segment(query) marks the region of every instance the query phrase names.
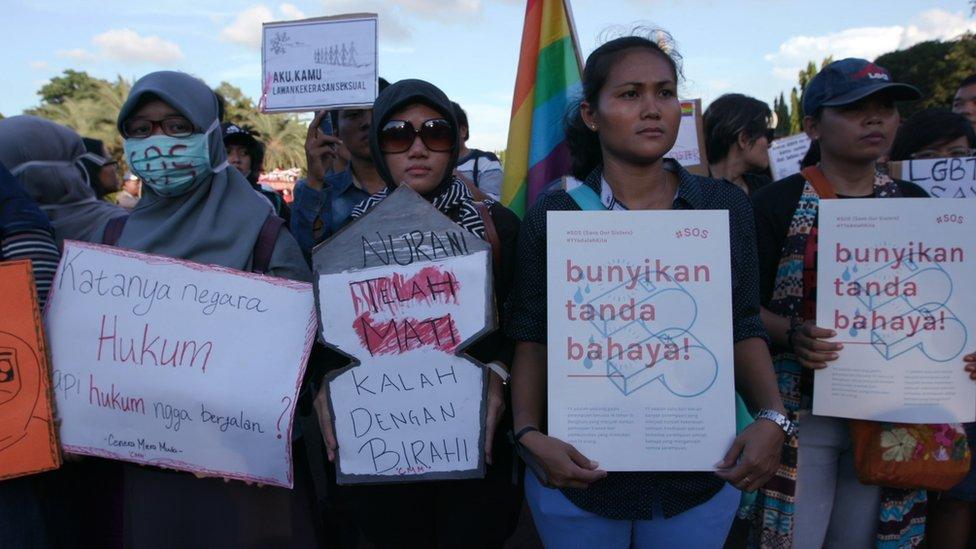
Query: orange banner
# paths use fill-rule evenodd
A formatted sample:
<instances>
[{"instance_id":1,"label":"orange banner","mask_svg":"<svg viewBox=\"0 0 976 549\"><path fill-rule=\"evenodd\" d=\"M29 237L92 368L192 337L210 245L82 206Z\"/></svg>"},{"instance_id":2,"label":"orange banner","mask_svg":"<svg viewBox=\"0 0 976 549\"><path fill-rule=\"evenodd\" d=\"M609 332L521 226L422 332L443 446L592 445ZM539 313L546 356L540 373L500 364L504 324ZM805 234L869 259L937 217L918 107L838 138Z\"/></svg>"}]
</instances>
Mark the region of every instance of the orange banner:
<instances>
[{"instance_id":1,"label":"orange banner","mask_svg":"<svg viewBox=\"0 0 976 549\"><path fill-rule=\"evenodd\" d=\"M51 377L31 264L29 260L0 262L0 294L4 301L3 313L0 317L0 480L59 468L61 461L57 435L52 416Z\"/></svg>"}]
</instances>

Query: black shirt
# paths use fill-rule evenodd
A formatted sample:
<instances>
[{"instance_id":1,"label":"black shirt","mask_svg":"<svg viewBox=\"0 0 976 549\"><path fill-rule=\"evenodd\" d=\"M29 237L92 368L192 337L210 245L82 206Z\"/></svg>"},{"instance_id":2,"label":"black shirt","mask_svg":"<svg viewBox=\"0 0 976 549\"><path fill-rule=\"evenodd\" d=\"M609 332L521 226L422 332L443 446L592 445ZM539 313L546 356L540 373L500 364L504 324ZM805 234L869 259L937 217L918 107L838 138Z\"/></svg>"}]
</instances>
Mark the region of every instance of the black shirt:
<instances>
[{"instance_id":1,"label":"black shirt","mask_svg":"<svg viewBox=\"0 0 976 549\"><path fill-rule=\"evenodd\" d=\"M729 182L692 175L673 161L666 161L666 168L680 176L678 191L673 203L673 209L729 210L733 312L733 334L735 342L754 337L767 338L759 314L758 275L753 214L747 196L737 187ZM629 520L646 520L652 518L652 505L659 504L665 517L671 517L706 502L722 489L725 482L709 472L668 472L650 473L616 472L593 484L586 490L566 489L562 492L578 507L610 519ZM564 190L557 190L543 195L523 220L518 245L518 269L513 290L507 305L506 333L514 340L547 344L546 241L546 211L580 211L579 206ZM600 195L602 168L597 168L584 182Z\"/></svg>"}]
</instances>

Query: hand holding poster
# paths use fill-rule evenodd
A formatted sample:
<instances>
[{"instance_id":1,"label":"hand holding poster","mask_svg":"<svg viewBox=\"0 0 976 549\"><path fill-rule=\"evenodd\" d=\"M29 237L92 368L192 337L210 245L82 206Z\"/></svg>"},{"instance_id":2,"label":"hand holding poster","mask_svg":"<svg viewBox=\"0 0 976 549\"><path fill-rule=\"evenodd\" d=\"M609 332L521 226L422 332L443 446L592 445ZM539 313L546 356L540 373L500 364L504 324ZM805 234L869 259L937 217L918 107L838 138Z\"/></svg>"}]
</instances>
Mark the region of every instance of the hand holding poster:
<instances>
[{"instance_id":1,"label":"hand holding poster","mask_svg":"<svg viewBox=\"0 0 976 549\"><path fill-rule=\"evenodd\" d=\"M263 112L304 111L342 107L370 108L378 92L377 14L353 14L285 22L264 23L262 37L262 56L263 78L260 106Z\"/></svg>"},{"instance_id":2,"label":"hand holding poster","mask_svg":"<svg viewBox=\"0 0 976 549\"><path fill-rule=\"evenodd\" d=\"M407 186L401 186L364 216L315 249L313 260L323 339L330 346L354 358L354 365L329 375L328 390L335 435L338 442L337 475L339 484L408 482L449 478L481 478L484 472L485 369L461 353L471 343L496 326L488 244L451 221Z\"/></svg>"},{"instance_id":3,"label":"hand holding poster","mask_svg":"<svg viewBox=\"0 0 976 549\"><path fill-rule=\"evenodd\" d=\"M913 182L925 189L933 198L976 198L976 157L946 158L912 160L890 163L890 170L893 178L900 179Z\"/></svg>"},{"instance_id":4,"label":"hand holding poster","mask_svg":"<svg viewBox=\"0 0 976 549\"><path fill-rule=\"evenodd\" d=\"M811 139L803 132L792 136L776 139L771 144L768 152L770 160L770 167L773 180L777 181L801 171L801 161L810 149Z\"/></svg>"},{"instance_id":5,"label":"hand holding poster","mask_svg":"<svg viewBox=\"0 0 976 549\"><path fill-rule=\"evenodd\" d=\"M732 335L731 286L728 213L724 211L682 211L582 212L549 212L547 233L548 343L548 433L575 446L582 453L608 471L711 471L722 458L735 434Z\"/></svg>"},{"instance_id":6,"label":"hand holding poster","mask_svg":"<svg viewBox=\"0 0 976 549\"><path fill-rule=\"evenodd\" d=\"M61 458L54 424L52 420L51 377L30 260L0 262L0 295L4 299L3 312L0 316L0 480L54 469L60 466Z\"/></svg>"},{"instance_id":7,"label":"hand holding poster","mask_svg":"<svg viewBox=\"0 0 976 549\"><path fill-rule=\"evenodd\" d=\"M972 236L976 215L976 202L902 198L895 200L855 199L820 201L817 288L817 325L838 332L834 340L844 344L837 360L815 373L814 414L905 423L972 422L976 417L976 385L963 369L962 356L975 348L970 333L976 325L976 295L967 287L976 277L976 248Z\"/></svg>"},{"instance_id":8,"label":"hand holding poster","mask_svg":"<svg viewBox=\"0 0 976 549\"><path fill-rule=\"evenodd\" d=\"M52 286L45 317L58 388L56 394L62 442L66 451L286 487L292 487L291 450L292 421L296 398L315 333L314 303L311 285L114 248L68 241Z\"/></svg>"}]
</instances>

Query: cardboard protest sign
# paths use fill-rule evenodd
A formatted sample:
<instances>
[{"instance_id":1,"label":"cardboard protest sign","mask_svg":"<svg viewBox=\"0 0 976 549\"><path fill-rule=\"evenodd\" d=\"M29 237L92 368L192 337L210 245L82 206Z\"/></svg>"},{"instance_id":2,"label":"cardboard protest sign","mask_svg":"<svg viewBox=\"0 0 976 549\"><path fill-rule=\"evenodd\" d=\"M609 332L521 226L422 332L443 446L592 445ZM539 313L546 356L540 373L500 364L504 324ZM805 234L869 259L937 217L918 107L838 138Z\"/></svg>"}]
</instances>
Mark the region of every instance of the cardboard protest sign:
<instances>
[{"instance_id":1,"label":"cardboard protest sign","mask_svg":"<svg viewBox=\"0 0 976 549\"><path fill-rule=\"evenodd\" d=\"M949 158L913 160L889 163L890 175L894 178L913 182L925 189L933 198L976 198L976 157L965 158Z\"/></svg>"},{"instance_id":2,"label":"cardboard protest sign","mask_svg":"<svg viewBox=\"0 0 976 549\"><path fill-rule=\"evenodd\" d=\"M679 211L548 212L547 228L548 354L548 433L567 442L608 471L711 471L723 456L735 436L730 256L728 212L724 211Z\"/></svg>"},{"instance_id":3,"label":"cardboard protest sign","mask_svg":"<svg viewBox=\"0 0 976 549\"><path fill-rule=\"evenodd\" d=\"M262 91L260 105L263 112L302 111L348 107L370 108L378 93L378 51L376 14L364 13L281 22L264 23L262 34Z\"/></svg>"},{"instance_id":4,"label":"cardboard protest sign","mask_svg":"<svg viewBox=\"0 0 976 549\"><path fill-rule=\"evenodd\" d=\"M55 393L61 424L62 445L70 452L286 487L292 487L291 435L295 402L316 331L313 291L310 284L97 245L67 241L44 313L58 388Z\"/></svg>"},{"instance_id":5,"label":"cardboard protest sign","mask_svg":"<svg viewBox=\"0 0 976 549\"><path fill-rule=\"evenodd\" d=\"M30 260L0 262L0 294L4 299L3 312L0 316L0 480L58 468L62 464L55 428L52 420L51 381L46 348Z\"/></svg>"},{"instance_id":6,"label":"cardboard protest sign","mask_svg":"<svg viewBox=\"0 0 976 549\"><path fill-rule=\"evenodd\" d=\"M776 139L771 144L768 152L773 180L777 181L800 172L802 160L810 148L811 140L804 132L792 136Z\"/></svg>"},{"instance_id":7,"label":"cardboard protest sign","mask_svg":"<svg viewBox=\"0 0 976 549\"><path fill-rule=\"evenodd\" d=\"M976 417L976 387L963 369L962 356L975 348L970 334L976 326L976 295L965 285L976 279L976 244L971 237L976 220L976 202L902 198L891 200L862 199L824 200L820 201L817 284L817 325L837 331L835 340L844 344L837 360L815 373L814 414L905 423L972 422Z\"/></svg>"},{"instance_id":8,"label":"cardboard protest sign","mask_svg":"<svg viewBox=\"0 0 976 549\"><path fill-rule=\"evenodd\" d=\"M688 171L699 175L708 175L708 165L706 156L701 104L701 99L681 100L681 119L677 139L673 147L667 156L676 160Z\"/></svg>"},{"instance_id":9,"label":"cardboard protest sign","mask_svg":"<svg viewBox=\"0 0 976 549\"><path fill-rule=\"evenodd\" d=\"M468 345L496 327L489 244L451 221L407 186L401 186L365 215L316 248L312 256L324 343L353 358L353 365L329 375L328 386L333 423L338 444L337 475L339 484L408 482L452 478L481 478L484 473L483 457L486 383L484 366L462 353Z\"/></svg>"}]
</instances>

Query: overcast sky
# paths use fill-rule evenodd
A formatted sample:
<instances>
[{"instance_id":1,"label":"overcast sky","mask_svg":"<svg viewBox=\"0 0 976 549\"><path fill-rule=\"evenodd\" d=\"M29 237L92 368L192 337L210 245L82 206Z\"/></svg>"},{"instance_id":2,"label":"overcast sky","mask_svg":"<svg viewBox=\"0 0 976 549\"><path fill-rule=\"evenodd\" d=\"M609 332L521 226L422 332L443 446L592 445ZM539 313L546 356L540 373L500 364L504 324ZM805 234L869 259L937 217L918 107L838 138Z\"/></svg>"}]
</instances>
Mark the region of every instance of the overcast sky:
<instances>
[{"instance_id":1,"label":"overcast sky","mask_svg":"<svg viewBox=\"0 0 976 549\"><path fill-rule=\"evenodd\" d=\"M6 75L0 95L0 113L9 116L38 104L37 88L67 67L110 79L120 75L131 79L161 68L185 70L215 86L225 79L256 99L260 90L260 22L368 11L380 13L380 74L391 81L411 77L432 80L469 111L472 146L493 150L505 147L524 11L524 2L507 0L296 0L286 3L262 3L233 0L167 0L163 2L103 1L94 3L63 0L5 0L0 30L8 45L0 61L0 72ZM857 56L869 58L925 40L951 38L976 29L967 1L767 0L576 0L572 5L584 58L612 29L645 23L671 31L684 58L685 77L680 94L686 98L702 97L705 103L724 93L734 91L749 94L771 103L773 97L795 85L797 71L810 59Z\"/></svg>"}]
</instances>

